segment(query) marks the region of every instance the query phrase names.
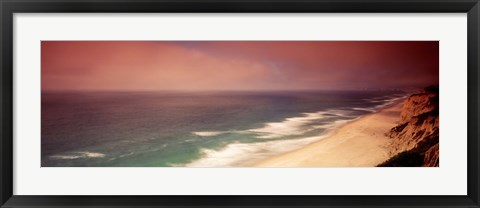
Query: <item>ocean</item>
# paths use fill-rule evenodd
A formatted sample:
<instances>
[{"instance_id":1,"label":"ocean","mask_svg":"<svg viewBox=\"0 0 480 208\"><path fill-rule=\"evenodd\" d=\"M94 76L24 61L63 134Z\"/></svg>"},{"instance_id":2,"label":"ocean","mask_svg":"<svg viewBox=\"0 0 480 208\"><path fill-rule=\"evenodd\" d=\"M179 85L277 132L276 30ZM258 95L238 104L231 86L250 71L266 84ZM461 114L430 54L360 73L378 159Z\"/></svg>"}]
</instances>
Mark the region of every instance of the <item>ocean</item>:
<instances>
[{"instance_id":1,"label":"ocean","mask_svg":"<svg viewBox=\"0 0 480 208\"><path fill-rule=\"evenodd\" d=\"M324 138L340 125L364 115L375 112L407 94L399 91L299 91L277 92L58 92L42 92L41 121L41 167L217 167L248 166L270 156L288 152Z\"/></svg>"}]
</instances>

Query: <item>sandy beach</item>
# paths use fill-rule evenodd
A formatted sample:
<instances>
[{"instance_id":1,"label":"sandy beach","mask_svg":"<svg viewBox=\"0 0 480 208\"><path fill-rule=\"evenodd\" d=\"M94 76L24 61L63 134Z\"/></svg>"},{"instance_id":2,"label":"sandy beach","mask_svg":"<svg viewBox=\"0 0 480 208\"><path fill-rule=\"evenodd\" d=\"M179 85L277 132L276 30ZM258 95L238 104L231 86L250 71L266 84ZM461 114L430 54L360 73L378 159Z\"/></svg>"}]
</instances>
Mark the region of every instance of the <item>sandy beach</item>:
<instances>
[{"instance_id":1,"label":"sandy beach","mask_svg":"<svg viewBox=\"0 0 480 208\"><path fill-rule=\"evenodd\" d=\"M286 153L265 159L256 164L257 167L350 167L354 166L359 167L372 167L388 159L389 155L387 147L390 139L384 134L395 126L400 117L400 112L404 101L400 101L375 113L364 116L356 120L346 124L338 129L330 136L322 140L291 152Z\"/></svg>"}]
</instances>

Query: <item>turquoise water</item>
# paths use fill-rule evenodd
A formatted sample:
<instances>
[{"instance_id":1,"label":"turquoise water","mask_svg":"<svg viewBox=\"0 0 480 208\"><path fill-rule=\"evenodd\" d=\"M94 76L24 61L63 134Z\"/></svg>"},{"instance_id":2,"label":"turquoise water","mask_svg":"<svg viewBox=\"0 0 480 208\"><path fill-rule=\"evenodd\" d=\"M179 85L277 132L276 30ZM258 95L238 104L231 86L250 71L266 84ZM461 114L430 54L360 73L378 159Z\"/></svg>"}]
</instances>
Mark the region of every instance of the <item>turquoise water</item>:
<instances>
[{"instance_id":1,"label":"turquoise water","mask_svg":"<svg viewBox=\"0 0 480 208\"><path fill-rule=\"evenodd\" d=\"M360 91L356 92L338 91L309 91L305 92L199 92L195 93L181 92L42 92L41 161L43 167L86 167L158 167L181 166L212 167L245 166L269 156L292 150L321 139L332 129L348 121L373 112L405 94L398 91Z\"/></svg>"}]
</instances>

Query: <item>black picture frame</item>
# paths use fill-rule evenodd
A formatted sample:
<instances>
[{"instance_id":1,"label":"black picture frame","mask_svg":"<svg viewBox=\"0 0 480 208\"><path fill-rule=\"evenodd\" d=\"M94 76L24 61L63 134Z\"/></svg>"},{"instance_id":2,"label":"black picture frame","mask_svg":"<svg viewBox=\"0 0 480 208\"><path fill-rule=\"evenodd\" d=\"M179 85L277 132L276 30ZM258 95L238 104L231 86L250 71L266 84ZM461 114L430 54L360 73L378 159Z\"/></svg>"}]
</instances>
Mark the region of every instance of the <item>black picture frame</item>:
<instances>
[{"instance_id":1,"label":"black picture frame","mask_svg":"<svg viewBox=\"0 0 480 208\"><path fill-rule=\"evenodd\" d=\"M1 108L0 177L0 201L1 207L155 207L370 207L374 206L389 207L479 207L479 133L478 126L479 108L478 104L479 84L479 20L480 6L478 0L318 0L86 0L82 1L74 0L0 0L1 18L1 52L0 56L1 70L1 83L0 88ZM13 195L13 127L15 102L13 104L13 14L18 13L120 13L188 13L192 12L233 13L256 13L260 12L273 13L315 13L319 12L340 13L467 13L468 23L468 157L468 194L464 196L375 196L371 195L357 196L245 196L123 196L35 196Z\"/></svg>"}]
</instances>

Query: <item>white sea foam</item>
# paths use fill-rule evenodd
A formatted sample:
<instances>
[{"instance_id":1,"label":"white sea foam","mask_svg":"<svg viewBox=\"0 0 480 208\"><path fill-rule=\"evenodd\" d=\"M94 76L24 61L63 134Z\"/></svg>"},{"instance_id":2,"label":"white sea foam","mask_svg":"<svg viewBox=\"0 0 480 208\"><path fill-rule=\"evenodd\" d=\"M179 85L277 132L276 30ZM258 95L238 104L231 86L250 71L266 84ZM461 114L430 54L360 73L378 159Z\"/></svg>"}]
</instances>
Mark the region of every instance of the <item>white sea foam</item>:
<instances>
[{"instance_id":1,"label":"white sea foam","mask_svg":"<svg viewBox=\"0 0 480 208\"><path fill-rule=\"evenodd\" d=\"M134 152L128 152L128 153L120 155L116 157L111 158L107 161L112 161L118 159L130 156L134 154Z\"/></svg>"},{"instance_id":2,"label":"white sea foam","mask_svg":"<svg viewBox=\"0 0 480 208\"><path fill-rule=\"evenodd\" d=\"M84 151L86 152L75 152L62 155L54 155L49 157L52 159L57 159L68 160L86 158L102 158L106 156L105 154L96 152L88 152Z\"/></svg>"},{"instance_id":3,"label":"white sea foam","mask_svg":"<svg viewBox=\"0 0 480 208\"><path fill-rule=\"evenodd\" d=\"M286 136L291 136L300 135L312 130L317 129L317 126L311 124L319 121L324 118L337 116L348 117L352 117L348 114L352 111L335 109L330 110L311 113L302 113L300 116L296 117L287 118L279 122L275 122L265 123L263 127L259 128L244 130L220 131L206 131L192 132L192 134L203 137L217 136L222 134L229 133L250 133L259 134L255 137L263 139L271 139L278 138Z\"/></svg>"},{"instance_id":4,"label":"white sea foam","mask_svg":"<svg viewBox=\"0 0 480 208\"><path fill-rule=\"evenodd\" d=\"M254 163L270 156L294 150L321 139L327 136L327 135L311 137L301 139L283 140L253 143L235 143L229 144L223 148L218 150L206 149L202 149L202 158L185 165L188 167L218 167L241 166L248 166Z\"/></svg>"},{"instance_id":5,"label":"white sea foam","mask_svg":"<svg viewBox=\"0 0 480 208\"><path fill-rule=\"evenodd\" d=\"M313 126L316 128L331 129L332 129L340 126L347 123L348 122L358 119L358 118L354 119L349 119L343 120L339 120L326 124L321 125L317 125Z\"/></svg>"},{"instance_id":6,"label":"white sea foam","mask_svg":"<svg viewBox=\"0 0 480 208\"><path fill-rule=\"evenodd\" d=\"M344 124L355 119L351 119L347 120L338 120L327 125L318 125L313 128L326 128L330 129L321 135L297 139L280 140L252 143L231 143L218 150L208 149L202 149L201 151L202 157L199 159L185 165L188 167L218 167L241 166L248 166L268 157L295 150L314 142L318 141L331 135L335 129Z\"/></svg>"},{"instance_id":7,"label":"white sea foam","mask_svg":"<svg viewBox=\"0 0 480 208\"><path fill-rule=\"evenodd\" d=\"M349 110L333 109L327 111L327 114L333 114L334 116L351 117L355 117L351 115L351 112L353 111Z\"/></svg>"},{"instance_id":8,"label":"white sea foam","mask_svg":"<svg viewBox=\"0 0 480 208\"><path fill-rule=\"evenodd\" d=\"M366 111L371 112L375 112L376 110L368 108L352 108L353 110Z\"/></svg>"},{"instance_id":9,"label":"white sea foam","mask_svg":"<svg viewBox=\"0 0 480 208\"><path fill-rule=\"evenodd\" d=\"M276 138L285 136L289 136L300 135L308 131L315 129L311 124L316 121L318 121L323 118L328 117L327 112L318 112L314 113L303 113L302 116L289 118L279 122L266 123L263 127L254 129L246 130L249 132L260 134L256 138L269 139Z\"/></svg>"},{"instance_id":10,"label":"white sea foam","mask_svg":"<svg viewBox=\"0 0 480 208\"><path fill-rule=\"evenodd\" d=\"M404 99L409 96L408 95L404 95L404 96L389 98L391 99L384 99L382 104L376 106L375 108L378 109L383 108L392 104L398 101L399 100Z\"/></svg>"},{"instance_id":11,"label":"white sea foam","mask_svg":"<svg viewBox=\"0 0 480 208\"><path fill-rule=\"evenodd\" d=\"M204 132L192 132L192 134L199 136L206 137L213 136L217 136L222 134L226 132L216 131L206 131Z\"/></svg>"}]
</instances>

